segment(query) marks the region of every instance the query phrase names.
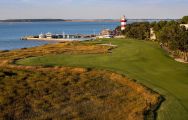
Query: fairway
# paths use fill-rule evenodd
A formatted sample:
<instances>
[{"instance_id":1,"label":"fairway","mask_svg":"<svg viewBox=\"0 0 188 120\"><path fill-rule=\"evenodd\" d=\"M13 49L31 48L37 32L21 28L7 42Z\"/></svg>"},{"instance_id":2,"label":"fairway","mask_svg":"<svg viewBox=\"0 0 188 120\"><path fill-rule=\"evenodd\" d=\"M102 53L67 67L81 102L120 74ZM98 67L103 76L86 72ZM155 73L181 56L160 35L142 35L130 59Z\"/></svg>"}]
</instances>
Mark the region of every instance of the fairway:
<instances>
[{"instance_id":1,"label":"fairway","mask_svg":"<svg viewBox=\"0 0 188 120\"><path fill-rule=\"evenodd\" d=\"M101 69L105 69L117 72L125 75L138 81L158 92L165 97L165 100L158 111L158 120L188 120L188 96L187 92L188 88L188 64L179 63L175 61L171 58L155 43L146 41L135 40L129 39L111 39L109 40L103 40L98 42L103 43L107 43L111 42L113 44L119 46L113 50L112 53L106 54L86 54L74 55L64 54L54 55L50 55L39 57L28 58L17 61L17 64L30 65L37 65L60 66L85 67Z\"/></svg>"}]
</instances>

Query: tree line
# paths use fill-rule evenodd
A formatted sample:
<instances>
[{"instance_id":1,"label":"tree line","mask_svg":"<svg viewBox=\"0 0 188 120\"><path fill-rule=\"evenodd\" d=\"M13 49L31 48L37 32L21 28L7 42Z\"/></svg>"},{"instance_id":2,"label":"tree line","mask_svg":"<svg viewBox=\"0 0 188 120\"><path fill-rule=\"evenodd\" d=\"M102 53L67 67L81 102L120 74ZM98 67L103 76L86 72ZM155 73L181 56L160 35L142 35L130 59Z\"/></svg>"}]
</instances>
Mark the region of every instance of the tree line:
<instances>
[{"instance_id":1,"label":"tree line","mask_svg":"<svg viewBox=\"0 0 188 120\"><path fill-rule=\"evenodd\" d=\"M165 21L155 22L151 23L151 26L155 32L157 39L158 40L166 46L172 50L180 50L184 52L188 52L188 30L184 27L186 26L181 26L181 24L188 24L188 16L184 16L182 19L175 21Z\"/></svg>"},{"instance_id":2,"label":"tree line","mask_svg":"<svg viewBox=\"0 0 188 120\"><path fill-rule=\"evenodd\" d=\"M143 22L128 24L126 27L125 32L124 30L121 34L125 35L126 37L133 38L141 40L149 40L150 38L150 30L152 27L156 35L157 41L159 42L166 47L170 48L169 49L174 51L179 50L183 52L188 52L188 29L185 28L185 26L181 26L181 24L188 24L188 16L184 16L183 18L179 20L163 21L148 23L150 22ZM120 27L119 26L116 30L120 29Z\"/></svg>"}]
</instances>

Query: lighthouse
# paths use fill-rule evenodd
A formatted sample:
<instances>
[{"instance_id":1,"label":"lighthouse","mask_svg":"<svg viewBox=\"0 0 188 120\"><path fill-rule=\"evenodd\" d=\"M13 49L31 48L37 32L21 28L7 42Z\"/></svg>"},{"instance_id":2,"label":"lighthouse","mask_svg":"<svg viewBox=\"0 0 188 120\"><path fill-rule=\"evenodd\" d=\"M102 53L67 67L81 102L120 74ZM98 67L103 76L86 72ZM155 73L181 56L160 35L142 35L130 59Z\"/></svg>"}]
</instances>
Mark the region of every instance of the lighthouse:
<instances>
[{"instance_id":1,"label":"lighthouse","mask_svg":"<svg viewBox=\"0 0 188 120\"><path fill-rule=\"evenodd\" d=\"M126 19L124 15L121 19L121 30L124 31L125 29L127 20Z\"/></svg>"}]
</instances>

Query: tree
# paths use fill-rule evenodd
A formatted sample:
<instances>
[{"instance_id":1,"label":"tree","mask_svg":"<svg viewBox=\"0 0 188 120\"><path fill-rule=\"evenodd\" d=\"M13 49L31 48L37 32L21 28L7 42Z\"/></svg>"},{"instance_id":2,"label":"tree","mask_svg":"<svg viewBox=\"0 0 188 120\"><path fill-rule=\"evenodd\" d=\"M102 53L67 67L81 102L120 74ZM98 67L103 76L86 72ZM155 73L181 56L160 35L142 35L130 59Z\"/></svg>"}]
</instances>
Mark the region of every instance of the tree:
<instances>
[{"instance_id":1,"label":"tree","mask_svg":"<svg viewBox=\"0 0 188 120\"><path fill-rule=\"evenodd\" d=\"M162 42L162 43L167 45L170 49L175 50L180 50L184 52L188 52L188 31L184 28L186 27L180 27L180 25L175 22L170 22L157 34L158 36L159 41Z\"/></svg>"},{"instance_id":2,"label":"tree","mask_svg":"<svg viewBox=\"0 0 188 120\"><path fill-rule=\"evenodd\" d=\"M181 21L182 24L188 24L188 16L184 16Z\"/></svg>"},{"instance_id":3,"label":"tree","mask_svg":"<svg viewBox=\"0 0 188 120\"><path fill-rule=\"evenodd\" d=\"M134 38L142 40L146 40L149 39L150 35L150 24L147 22L141 22L139 23L135 23L127 25L125 32L125 34L127 37Z\"/></svg>"}]
</instances>

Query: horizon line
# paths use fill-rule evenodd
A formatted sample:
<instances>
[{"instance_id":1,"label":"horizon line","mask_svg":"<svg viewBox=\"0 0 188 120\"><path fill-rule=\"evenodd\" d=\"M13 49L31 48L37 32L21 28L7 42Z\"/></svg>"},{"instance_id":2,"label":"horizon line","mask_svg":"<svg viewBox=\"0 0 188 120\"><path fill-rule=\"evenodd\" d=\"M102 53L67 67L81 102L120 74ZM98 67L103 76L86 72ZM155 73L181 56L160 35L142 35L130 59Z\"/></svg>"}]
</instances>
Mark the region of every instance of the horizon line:
<instances>
[{"instance_id":1,"label":"horizon line","mask_svg":"<svg viewBox=\"0 0 188 120\"><path fill-rule=\"evenodd\" d=\"M0 19L1 21L8 20L38 20L36 19L41 20L49 20L47 19L52 20L119 20L120 18L119 19L115 18L79 18L81 19L77 18L69 18L71 19L67 18L66 19L60 18L10 18L6 19ZM163 20L167 19L168 21L168 19L173 20L177 20L182 18L128 18L126 19L135 20L149 20L147 19L156 20Z\"/></svg>"}]
</instances>

